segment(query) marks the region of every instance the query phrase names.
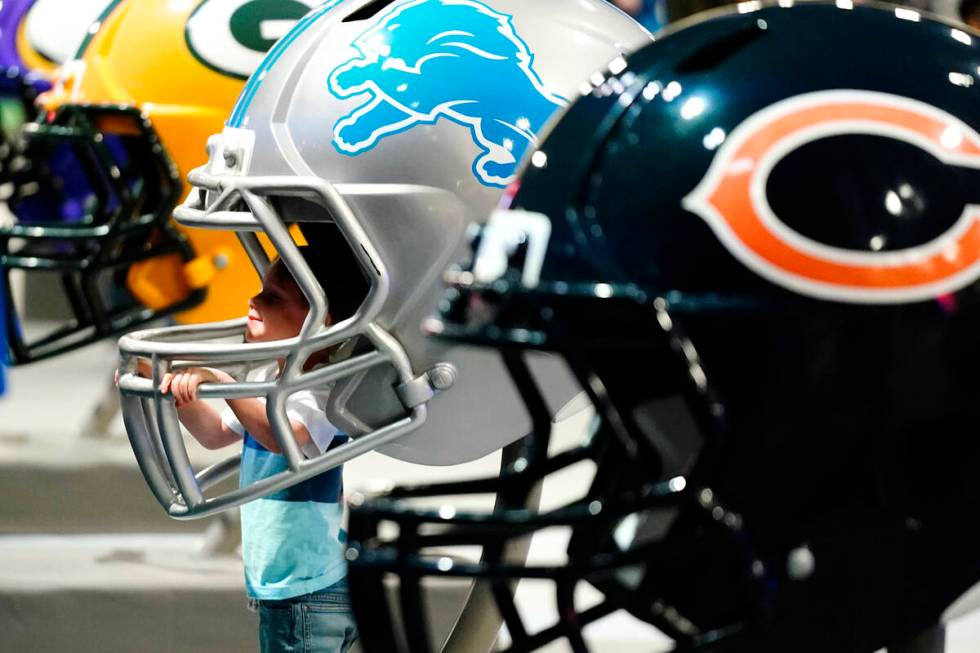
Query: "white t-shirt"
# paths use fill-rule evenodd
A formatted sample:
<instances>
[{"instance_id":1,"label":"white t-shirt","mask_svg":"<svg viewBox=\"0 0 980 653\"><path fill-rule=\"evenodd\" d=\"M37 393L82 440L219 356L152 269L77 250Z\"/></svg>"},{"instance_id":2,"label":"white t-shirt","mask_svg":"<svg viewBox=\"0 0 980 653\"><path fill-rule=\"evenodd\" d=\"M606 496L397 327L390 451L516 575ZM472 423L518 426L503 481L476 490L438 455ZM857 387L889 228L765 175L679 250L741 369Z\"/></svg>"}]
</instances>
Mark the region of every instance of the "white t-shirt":
<instances>
[{"instance_id":1,"label":"white t-shirt","mask_svg":"<svg viewBox=\"0 0 980 653\"><path fill-rule=\"evenodd\" d=\"M289 420L302 424L310 434L312 440L300 448L307 459L314 458L326 451L333 441L339 430L327 420L325 409L330 390L330 386L323 389L298 391L289 396L286 401L286 413ZM274 379L278 374L278 365L274 363L249 371L245 381L256 382L264 382ZM244 438L246 430L230 407L221 412L221 420L230 428ZM256 397L264 406L267 400L263 397Z\"/></svg>"}]
</instances>

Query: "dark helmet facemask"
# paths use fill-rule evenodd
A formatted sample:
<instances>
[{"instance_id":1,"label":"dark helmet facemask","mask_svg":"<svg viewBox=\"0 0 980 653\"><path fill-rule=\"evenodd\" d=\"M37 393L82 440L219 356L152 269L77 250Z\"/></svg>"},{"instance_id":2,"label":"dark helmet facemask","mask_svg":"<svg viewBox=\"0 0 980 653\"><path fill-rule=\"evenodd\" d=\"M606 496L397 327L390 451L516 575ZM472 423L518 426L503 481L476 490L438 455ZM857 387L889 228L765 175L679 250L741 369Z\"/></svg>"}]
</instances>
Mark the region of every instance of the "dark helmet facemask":
<instances>
[{"instance_id":1,"label":"dark helmet facemask","mask_svg":"<svg viewBox=\"0 0 980 653\"><path fill-rule=\"evenodd\" d=\"M506 365L535 419L535 432L517 444L501 477L393 489L380 497L355 497L349 532L350 583L365 650L439 651L439 647L422 616L428 601L421 580L437 578L479 579L493 588L494 608L502 616L511 640L505 651L531 651L562 638L576 651L589 651L582 629L620 610L651 624L678 642L679 650L697 649L740 633L744 622L766 610L769 572L747 542L742 517L726 508L707 486L697 484L708 463L693 464L703 446L687 404L707 406L707 388L699 385L697 375L689 375L688 388L659 402L645 402L642 392L617 389L611 394L601 380L633 377L624 367L688 363L691 347L676 330L664 338L673 344L659 351L634 349L630 360L598 364L592 350L578 337L572 350L555 343L572 334L548 333L549 349L565 352L595 407L595 416L580 442L559 451L552 444L553 427L536 383L523 358L524 348L499 329L469 328L457 322L460 307L470 305L474 295L495 293L492 289L455 286L453 319L429 323L446 337L500 344ZM690 560L711 549L729 551L713 560L710 573L727 579L728 592L700 605L674 603L671 598ZM544 510L526 504L544 482L582 463L594 464L596 472L580 497ZM555 623L531 633L528 618L513 601L517 580L547 581L553 588L557 607ZM507 557L508 547L540 533L567 533L566 561L553 564L525 564ZM463 512L452 507L464 495L495 493L499 500L492 513ZM632 344L637 333L658 329L657 321L668 322L665 312L642 320L637 303L628 299L622 316L631 315L638 327L626 336ZM518 321L512 304L511 317L517 341L539 341L533 319ZM398 603L390 610L378 610L386 580L399 578ZM585 582L601 594L601 600L584 608L576 600L576 586ZM672 432L669 444L651 423L670 424L687 433L683 438ZM479 561L452 554L453 547L479 548ZM535 306L561 311L562 302L531 301ZM420 510L417 503L438 504L437 497L446 497L447 505ZM703 411L700 419L715 419Z\"/></svg>"},{"instance_id":2,"label":"dark helmet facemask","mask_svg":"<svg viewBox=\"0 0 980 653\"><path fill-rule=\"evenodd\" d=\"M193 306L203 298L203 290L188 286L182 269L194 256L189 245L168 220L183 190L175 169L156 138L152 124L133 108L64 106L55 113L25 127L24 167L15 172L15 193L6 201L17 221L0 229L0 259L9 282L13 274L43 275L58 279L63 292L61 298L47 300L72 317L45 332L26 325L8 290L7 302L11 352L15 363L31 362L67 351Z\"/></svg>"}]
</instances>

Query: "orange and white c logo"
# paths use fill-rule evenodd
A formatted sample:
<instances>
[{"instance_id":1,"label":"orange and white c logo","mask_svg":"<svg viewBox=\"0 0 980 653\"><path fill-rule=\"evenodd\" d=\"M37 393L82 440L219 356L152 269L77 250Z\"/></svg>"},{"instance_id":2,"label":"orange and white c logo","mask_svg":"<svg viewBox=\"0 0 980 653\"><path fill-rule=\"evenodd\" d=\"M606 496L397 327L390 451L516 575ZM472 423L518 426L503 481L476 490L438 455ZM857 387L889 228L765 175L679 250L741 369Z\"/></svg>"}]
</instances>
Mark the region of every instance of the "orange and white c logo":
<instances>
[{"instance_id":1,"label":"orange and white c logo","mask_svg":"<svg viewBox=\"0 0 980 653\"><path fill-rule=\"evenodd\" d=\"M857 303L909 303L953 292L980 278L980 205L967 205L951 228L927 243L899 250L882 252L851 250L820 243L793 230L776 216L766 196L766 184L773 167L784 157L808 142L840 134L869 134L900 140L924 149L945 164L980 169L980 134L953 115L921 102L889 94L854 90L835 90L804 94L776 103L755 114L735 128L720 149L701 183L682 201L685 208L704 218L727 249L745 265L770 281L798 293L833 300Z\"/></svg>"}]
</instances>

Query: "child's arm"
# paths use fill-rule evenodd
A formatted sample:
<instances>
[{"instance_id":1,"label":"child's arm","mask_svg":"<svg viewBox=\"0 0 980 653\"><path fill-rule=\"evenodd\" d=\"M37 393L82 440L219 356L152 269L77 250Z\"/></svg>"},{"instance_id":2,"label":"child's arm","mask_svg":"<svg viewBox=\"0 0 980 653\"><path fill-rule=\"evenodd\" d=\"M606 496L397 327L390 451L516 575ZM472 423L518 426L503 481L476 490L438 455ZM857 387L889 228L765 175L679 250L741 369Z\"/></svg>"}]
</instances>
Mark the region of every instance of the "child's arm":
<instances>
[{"instance_id":1,"label":"child's arm","mask_svg":"<svg viewBox=\"0 0 980 653\"><path fill-rule=\"evenodd\" d=\"M241 436L226 425L221 419L217 411L203 401L196 401L196 387L206 379L216 381L218 376L210 373L219 371L205 368L195 368L165 374L161 382L161 390L164 394L169 390L174 393L179 420L201 445L209 449L218 449L240 440ZM146 359L137 359L137 374L145 378L151 377L151 367ZM192 389L193 396L190 401L185 401L183 392L178 398L177 389ZM115 382L118 386L119 371L115 370Z\"/></svg>"},{"instance_id":2,"label":"child's arm","mask_svg":"<svg viewBox=\"0 0 980 653\"><path fill-rule=\"evenodd\" d=\"M220 448L241 438L225 424L216 410L202 401L197 400L197 389L202 382L231 383L236 380L221 370L210 368L187 368L164 376L160 391L165 393L169 390L173 393L181 422L204 447ZM265 404L254 398L225 400L245 430L266 449L274 453L280 453L280 448L268 419ZM298 420L289 420L296 442L302 448L312 441L309 430Z\"/></svg>"},{"instance_id":3,"label":"child's arm","mask_svg":"<svg viewBox=\"0 0 980 653\"><path fill-rule=\"evenodd\" d=\"M249 398L247 399L229 399L227 402L243 426L251 436L268 450L274 453L281 453L280 446L274 435L268 419L265 404L255 399ZM289 423L293 432L294 438L301 449L308 443L312 441L308 430L300 421L289 419Z\"/></svg>"},{"instance_id":4,"label":"child's arm","mask_svg":"<svg viewBox=\"0 0 980 653\"><path fill-rule=\"evenodd\" d=\"M196 398L198 385L203 382L219 382L218 371L205 368L190 368L172 373L166 373L161 382L161 392L166 393L170 391L174 397L179 420L191 434L203 447L210 449L219 449L241 440L241 436L224 423L217 410L208 404ZM232 380L230 376L220 373Z\"/></svg>"}]
</instances>

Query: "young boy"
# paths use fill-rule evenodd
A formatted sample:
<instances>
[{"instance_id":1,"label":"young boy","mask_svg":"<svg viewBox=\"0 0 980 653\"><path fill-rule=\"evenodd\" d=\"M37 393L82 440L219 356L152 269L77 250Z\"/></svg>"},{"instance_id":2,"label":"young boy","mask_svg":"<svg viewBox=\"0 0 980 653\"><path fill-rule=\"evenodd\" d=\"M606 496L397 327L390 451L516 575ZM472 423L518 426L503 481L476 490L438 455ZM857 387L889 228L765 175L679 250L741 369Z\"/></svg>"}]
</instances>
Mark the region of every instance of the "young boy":
<instances>
[{"instance_id":1,"label":"young boy","mask_svg":"<svg viewBox=\"0 0 980 653\"><path fill-rule=\"evenodd\" d=\"M346 652L358 638L347 595L342 519L342 473L339 467L273 495L241 506L242 546L246 584L251 606L258 608L260 642L263 653L289 651ZM235 381L227 372L211 368L186 368L164 375L160 390L172 393L179 418L187 430L206 448L219 448L244 439L240 477L242 486L283 471L287 467L266 415L264 398L227 399L228 408L221 413L196 397L201 383ZM245 342L264 342L297 336L310 307L286 266L278 259L264 275L261 292L250 300ZM327 421L324 410L328 389L296 392L286 401L287 416L297 443L309 459L348 439ZM301 248L305 259L327 294L330 313L326 323L352 315L367 292L363 277L352 258L344 267L318 250L319 258L307 255L309 248ZM281 373L283 360L250 374L249 380L267 380ZM322 352L306 364L308 369L326 361L327 352Z\"/></svg>"}]
</instances>

